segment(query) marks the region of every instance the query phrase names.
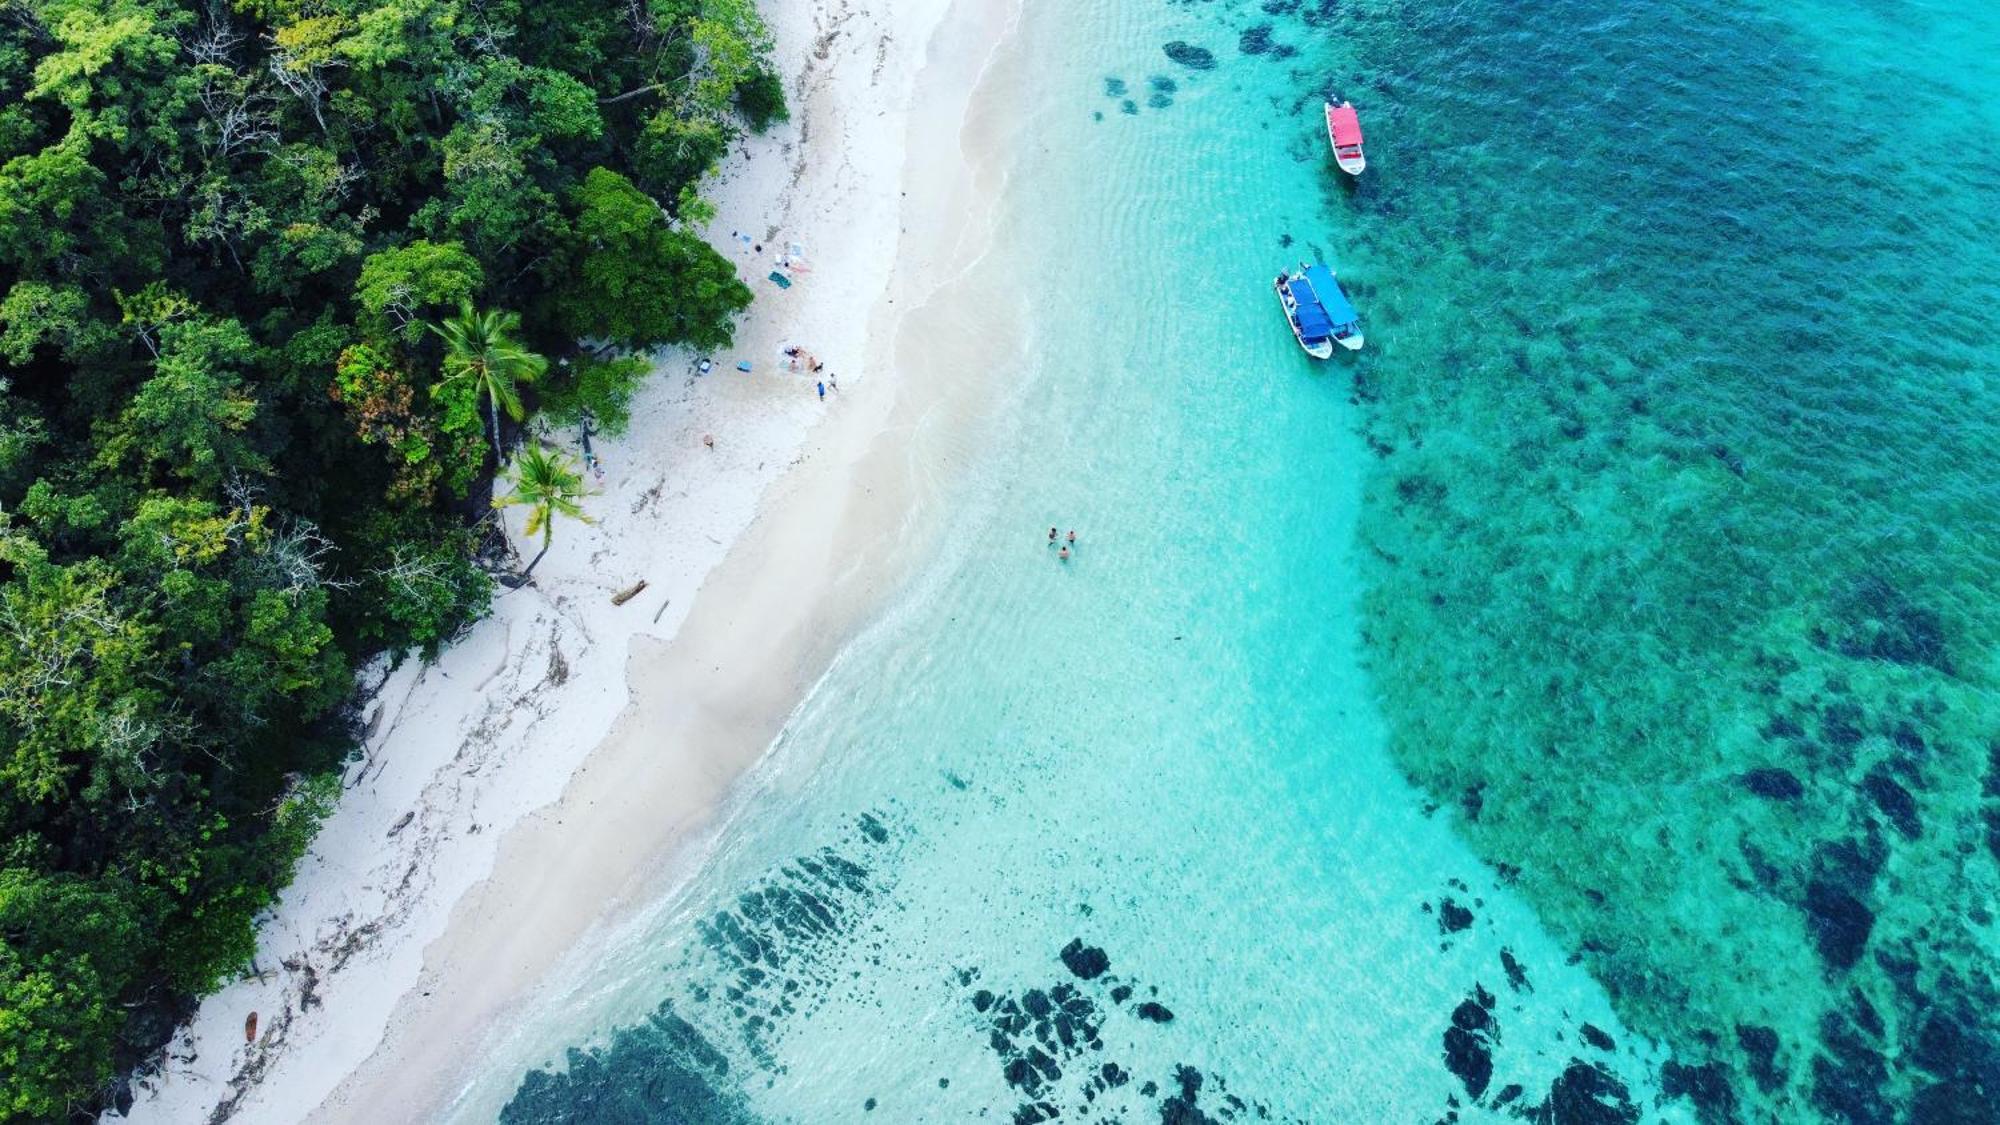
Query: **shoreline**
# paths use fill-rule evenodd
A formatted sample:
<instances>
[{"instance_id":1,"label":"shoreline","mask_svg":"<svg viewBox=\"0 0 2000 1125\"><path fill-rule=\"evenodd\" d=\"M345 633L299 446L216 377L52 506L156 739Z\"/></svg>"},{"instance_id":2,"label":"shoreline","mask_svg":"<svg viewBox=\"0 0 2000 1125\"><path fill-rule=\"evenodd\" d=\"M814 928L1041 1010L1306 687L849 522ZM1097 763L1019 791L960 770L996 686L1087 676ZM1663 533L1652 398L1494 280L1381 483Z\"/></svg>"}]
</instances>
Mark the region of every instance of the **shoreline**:
<instances>
[{"instance_id":1,"label":"shoreline","mask_svg":"<svg viewBox=\"0 0 2000 1125\"><path fill-rule=\"evenodd\" d=\"M262 928L253 974L209 997L169 1043L158 1071L134 1081L135 1105L106 1120L389 1120L446 1108L500 1017L530 1001L549 970L589 932L628 916L696 868L735 791L844 643L916 560L917 462L899 446L969 401L971 386L920 388L903 367L915 312L968 268L942 278L952 251L907 266L911 244L959 251L987 234L968 189L982 162L955 160L972 132L968 109L1018 10L1018 0L918 0L895 15L816 10L768 13L795 118L769 135L745 139L711 192L718 214L708 233L759 294L736 340L703 377L685 350L667 352L635 400L629 435L595 443L610 475L586 506L599 525L564 524L530 587L497 593L494 611L427 666L415 662L369 677L363 756L347 772L342 801ZM776 371L787 343L806 345L846 380L821 403L809 378ZM763 278L787 242L804 242L811 269L782 291ZM731 238L734 227L765 241L761 256ZM608 599L643 578L648 587L621 607ZM260 1031L246 1044L243 1021L254 1011ZM662 761L661 745L689 748Z\"/></svg>"}]
</instances>

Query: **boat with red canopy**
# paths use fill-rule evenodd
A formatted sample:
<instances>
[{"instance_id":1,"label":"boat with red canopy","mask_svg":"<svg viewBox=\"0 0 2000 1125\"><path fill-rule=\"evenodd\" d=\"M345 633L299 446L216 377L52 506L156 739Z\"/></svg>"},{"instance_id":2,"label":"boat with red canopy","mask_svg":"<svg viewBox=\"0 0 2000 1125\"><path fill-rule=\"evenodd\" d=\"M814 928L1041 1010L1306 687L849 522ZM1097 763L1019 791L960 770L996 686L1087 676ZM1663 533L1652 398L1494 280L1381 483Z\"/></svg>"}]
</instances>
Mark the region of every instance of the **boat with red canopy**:
<instances>
[{"instance_id":1,"label":"boat with red canopy","mask_svg":"<svg viewBox=\"0 0 2000 1125\"><path fill-rule=\"evenodd\" d=\"M1336 104L1330 101L1324 105L1328 134L1338 166L1350 175L1359 175L1365 168L1362 146L1363 136L1356 109L1348 102L1344 100Z\"/></svg>"}]
</instances>

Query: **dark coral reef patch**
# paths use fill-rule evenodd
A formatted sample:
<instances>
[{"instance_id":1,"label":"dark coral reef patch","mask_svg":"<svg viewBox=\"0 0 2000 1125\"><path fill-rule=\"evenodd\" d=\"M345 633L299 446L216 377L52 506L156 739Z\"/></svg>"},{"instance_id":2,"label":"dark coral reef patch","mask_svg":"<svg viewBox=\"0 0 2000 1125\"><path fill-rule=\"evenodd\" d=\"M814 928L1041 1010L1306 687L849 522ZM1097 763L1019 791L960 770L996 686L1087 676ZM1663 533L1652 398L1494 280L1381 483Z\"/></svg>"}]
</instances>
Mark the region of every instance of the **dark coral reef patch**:
<instances>
[{"instance_id":1,"label":"dark coral reef patch","mask_svg":"<svg viewBox=\"0 0 2000 1125\"><path fill-rule=\"evenodd\" d=\"M1014 1108L1012 1121L1046 1122L1077 1115L1086 1120L1132 1120L1131 1111L1173 1125L1214 1125L1225 1122L1272 1119L1270 1108L1229 1093L1225 1080L1182 1063L1164 1080L1147 1080L1132 1089L1133 1069L1126 1063L1108 1056L1107 1041L1126 1038L1124 1031L1140 1024L1166 1025L1175 1015L1156 998L1130 1004L1140 985L1110 975L1110 955L1078 938L1072 939L1056 956L1072 978L1007 994L981 988L968 991L967 1002L1006 1082L1023 1100ZM1120 1035L1108 1034L1114 1025L1120 1025ZM1163 1026L1152 1034L1169 1034Z\"/></svg>"},{"instance_id":2,"label":"dark coral reef patch","mask_svg":"<svg viewBox=\"0 0 2000 1125\"><path fill-rule=\"evenodd\" d=\"M1383 285L1365 309L1396 347L1359 354L1350 377L1372 455L1360 531L1368 654L1399 764L1608 989L1624 1025L1672 1048L1662 1094L1709 1120L1942 1119L1988 1108L1980 1064L1913 1067L1933 1012L1953 1013L1930 1033L1971 1061L2000 1053L2000 1004L1942 1002L1992 978L1990 934L2000 889L2000 605L1991 578L2000 543L1990 486L2000 407L1992 386L1967 392L1963 364L1986 352L1969 245L1990 245L1983 226L1906 183L1876 183L1813 95L1851 85L1771 21L1716 3L1696 23L1633 10L1613 29L1568 6L1454 5L1390 22L1337 5L1262 4L1281 35L1308 18L1366 55L1406 60L1364 112L1398 138L1394 187L1330 185L1325 200ZM1729 75L1737 117L1708 141L1719 165L1692 169L1656 145L1657 128L1691 90L1667 56L1700 57ZM1822 311L1827 261L1871 274L1841 298L1849 323L1934 323L1939 309L1960 310L1936 348L1882 335L1852 348ZM1553 134L1591 138L1574 160L1514 177L1493 156ZM1697 356L1683 342L1717 319L1741 326L1726 358ZM1956 114L1949 86L1922 84L1911 112L1932 121ZM1858 252L1843 230L1907 230L1899 247ZM1455 1035L1462 1084L1476 1072L1484 1028ZM1593 1082L1587 1060L1548 1104L1577 1107ZM1990 178L1990 153L1953 152L1950 174ZM1485 81L1534 112L1514 114L1465 93ZM1896 371L1896 389L1853 380L1855 370ZM1507 339L1467 341L1468 316ZM1795 154L1827 158L1801 181ZM1914 30L1883 33L1920 52ZM1535 246L1531 267L1505 248Z\"/></svg>"},{"instance_id":3,"label":"dark coral reef patch","mask_svg":"<svg viewBox=\"0 0 2000 1125\"><path fill-rule=\"evenodd\" d=\"M1203 70L1213 69L1217 64L1214 53L1205 48L1177 40L1165 44L1163 50L1169 59L1181 65L1192 69Z\"/></svg>"}]
</instances>

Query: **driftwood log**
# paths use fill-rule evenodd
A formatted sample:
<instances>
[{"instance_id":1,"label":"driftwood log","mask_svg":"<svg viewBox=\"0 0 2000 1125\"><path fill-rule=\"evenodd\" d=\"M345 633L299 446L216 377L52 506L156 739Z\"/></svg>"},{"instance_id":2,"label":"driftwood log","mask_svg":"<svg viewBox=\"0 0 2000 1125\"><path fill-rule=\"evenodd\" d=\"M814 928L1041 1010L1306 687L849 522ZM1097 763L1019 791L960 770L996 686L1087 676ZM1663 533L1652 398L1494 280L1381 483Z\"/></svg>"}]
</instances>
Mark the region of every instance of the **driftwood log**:
<instances>
[{"instance_id":1,"label":"driftwood log","mask_svg":"<svg viewBox=\"0 0 2000 1125\"><path fill-rule=\"evenodd\" d=\"M646 589L648 585L648 580L642 579L635 584L613 595L611 599L613 605L621 606Z\"/></svg>"}]
</instances>

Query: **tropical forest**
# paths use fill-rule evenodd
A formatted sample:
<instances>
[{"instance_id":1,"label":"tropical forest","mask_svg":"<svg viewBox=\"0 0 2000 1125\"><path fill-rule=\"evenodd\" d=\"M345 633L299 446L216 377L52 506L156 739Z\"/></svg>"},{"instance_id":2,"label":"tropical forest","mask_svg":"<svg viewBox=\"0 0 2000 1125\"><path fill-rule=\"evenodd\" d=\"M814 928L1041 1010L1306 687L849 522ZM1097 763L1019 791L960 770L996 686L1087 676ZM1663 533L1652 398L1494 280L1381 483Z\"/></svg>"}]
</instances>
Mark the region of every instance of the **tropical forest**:
<instances>
[{"instance_id":1,"label":"tropical forest","mask_svg":"<svg viewBox=\"0 0 2000 1125\"><path fill-rule=\"evenodd\" d=\"M498 580L518 581L526 555L584 512L579 468L537 435L585 421L615 433L658 346L722 347L752 294L694 230L710 217L700 185L739 136L785 115L766 30L743 0L0 0L0 1120L44 1122L88 1114L118 1101L121 1077L160 1046L199 996L251 969L256 921L288 881L356 750L356 671L372 661L425 658L486 610ZM494 514L508 504L528 507L528 539L510 546Z\"/></svg>"}]
</instances>

